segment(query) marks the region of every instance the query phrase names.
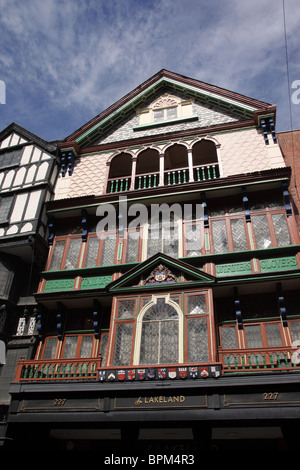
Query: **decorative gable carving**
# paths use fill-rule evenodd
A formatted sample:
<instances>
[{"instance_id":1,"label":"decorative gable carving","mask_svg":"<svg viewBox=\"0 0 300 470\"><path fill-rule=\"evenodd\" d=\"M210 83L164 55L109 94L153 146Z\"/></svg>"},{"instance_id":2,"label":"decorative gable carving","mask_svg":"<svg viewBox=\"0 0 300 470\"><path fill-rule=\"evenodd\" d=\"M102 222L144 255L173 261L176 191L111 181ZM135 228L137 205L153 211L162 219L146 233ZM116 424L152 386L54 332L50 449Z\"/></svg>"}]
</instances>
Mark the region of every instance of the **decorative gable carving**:
<instances>
[{"instance_id":1,"label":"decorative gable carving","mask_svg":"<svg viewBox=\"0 0 300 470\"><path fill-rule=\"evenodd\" d=\"M144 283L144 285L150 285L166 283L173 282L177 282L177 277L165 266L161 264L156 267L146 279Z\"/></svg>"}]
</instances>

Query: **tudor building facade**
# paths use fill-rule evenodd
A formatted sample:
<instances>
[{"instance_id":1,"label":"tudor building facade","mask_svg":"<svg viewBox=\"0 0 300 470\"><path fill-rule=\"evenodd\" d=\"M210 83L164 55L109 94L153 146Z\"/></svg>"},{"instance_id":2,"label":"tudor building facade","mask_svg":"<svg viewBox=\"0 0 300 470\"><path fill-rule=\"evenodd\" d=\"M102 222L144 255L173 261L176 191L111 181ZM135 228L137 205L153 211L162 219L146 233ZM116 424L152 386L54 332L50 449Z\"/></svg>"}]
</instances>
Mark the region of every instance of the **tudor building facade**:
<instances>
[{"instance_id":1,"label":"tudor building facade","mask_svg":"<svg viewBox=\"0 0 300 470\"><path fill-rule=\"evenodd\" d=\"M268 104L170 72L162 70L59 144L61 165L54 196L46 205L49 224L49 250L35 297L38 309L37 344L33 355L19 361L15 381L12 385L8 433L13 446L27 445L24 429L30 425L36 439L44 448L82 448L129 449L133 452L163 449L162 442L180 443L192 453L206 448L231 449L236 435L245 448L260 447L262 435L264 448L289 447L299 418L299 360L300 322L299 299L299 236L292 199L288 190L292 170L284 161L275 132L276 108Z\"/></svg>"},{"instance_id":2,"label":"tudor building facade","mask_svg":"<svg viewBox=\"0 0 300 470\"><path fill-rule=\"evenodd\" d=\"M0 314L0 446L5 438L10 400L9 387L15 375L18 359L22 357L32 357L36 347L36 339L37 303L33 297L38 288L40 273L47 258L48 250L48 225L45 207L45 202L53 197L54 186L58 171L56 160L56 142L47 142L18 125L13 123L0 133L0 274L1 278L0 297L1 301Z\"/></svg>"}]
</instances>

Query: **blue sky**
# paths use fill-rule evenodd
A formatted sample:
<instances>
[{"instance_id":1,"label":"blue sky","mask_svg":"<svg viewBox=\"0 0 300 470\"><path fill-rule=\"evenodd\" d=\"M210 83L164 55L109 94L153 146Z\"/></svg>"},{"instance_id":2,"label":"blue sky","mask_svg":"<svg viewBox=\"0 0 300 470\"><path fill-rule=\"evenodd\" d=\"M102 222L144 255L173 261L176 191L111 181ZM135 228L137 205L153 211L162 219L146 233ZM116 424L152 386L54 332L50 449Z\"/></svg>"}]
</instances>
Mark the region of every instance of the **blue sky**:
<instances>
[{"instance_id":1,"label":"blue sky","mask_svg":"<svg viewBox=\"0 0 300 470\"><path fill-rule=\"evenodd\" d=\"M5 83L5 104L0 103L0 130L15 122L46 140L63 139L162 68L277 105L277 131L300 129L300 83L300 4L298 0L183 0L0 0L0 80ZM289 78L287 72L284 26L283 3L285 7L285 13ZM295 103L291 102L292 93L297 98Z\"/></svg>"}]
</instances>

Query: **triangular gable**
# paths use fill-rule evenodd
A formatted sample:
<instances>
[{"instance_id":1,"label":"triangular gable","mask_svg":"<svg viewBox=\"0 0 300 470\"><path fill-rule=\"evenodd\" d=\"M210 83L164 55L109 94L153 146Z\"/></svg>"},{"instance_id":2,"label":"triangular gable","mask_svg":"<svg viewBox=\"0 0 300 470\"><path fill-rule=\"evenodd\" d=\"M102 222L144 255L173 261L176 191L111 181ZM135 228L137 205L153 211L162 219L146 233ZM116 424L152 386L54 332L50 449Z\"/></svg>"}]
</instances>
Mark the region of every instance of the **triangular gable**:
<instances>
[{"instance_id":1,"label":"triangular gable","mask_svg":"<svg viewBox=\"0 0 300 470\"><path fill-rule=\"evenodd\" d=\"M62 145L63 149L71 148L77 150L94 144L97 139L106 132L128 117L133 110L144 107L146 101L151 101L161 91L162 93L167 90L175 92L179 92L202 101L206 105L212 105L229 112L233 112L238 114L245 119L253 119L258 123L260 115L266 115L275 114L275 107L263 102L247 97L243 95L164 70L162 70L97 116L85 125L66 138Z\"/></svg>"},{"instance_id":2,"label":"triangular gable","mask_svg":"<svg viewBox=\"0 0 300 470\"><path fill-rule=\"evenodd\" d=\"M56 148L56 142L48 142L24 128L13 122L0 132L0 151L7 148L21 146L25 144L36 144L44 150L49 152L53 152Z\"/></svg>"},{"instance_id":3,"label":"triangular gable","mask_svg":"<svg viewBox=\"0 0 300 470\"><path fill-rule=\"evenodd\" d=\"M184 262L180 261L161 253L158 253L153 256L132 269L107 286L108 292L122 291L132 287L139 288L147 288L172 286L183 285L177 275L183 276L188 280L184 284L188 286L190 282L195 282L198 284L213 284L215 281L215 277ZM166 275L165 279L159 280L152 279L153 275L157 270L159 277L162 273ZM160 265L167 269L165 274L160 270Z\"/></svg>"}]
</instances>

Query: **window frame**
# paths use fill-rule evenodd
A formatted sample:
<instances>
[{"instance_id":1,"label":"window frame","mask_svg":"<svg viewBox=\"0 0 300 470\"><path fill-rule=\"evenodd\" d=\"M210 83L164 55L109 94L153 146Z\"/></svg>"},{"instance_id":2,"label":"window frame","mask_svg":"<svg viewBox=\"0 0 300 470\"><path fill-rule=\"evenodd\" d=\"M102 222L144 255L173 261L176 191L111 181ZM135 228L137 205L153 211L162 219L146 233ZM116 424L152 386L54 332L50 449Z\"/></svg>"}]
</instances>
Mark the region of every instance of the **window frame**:
<instances>
[{"instance_id":1,"label":"window frame","mask_svg":"<svg viewBox=\"0 0 300 470\"><path fill-rule=\"evenodd\" d=\"M66 361L70 360L81 359L80 355L79 355L82 343L83 337L92 337L91 355L90 358L96 358L98 353L99 345L99 341L95 338L93 333L66 333L61 341L58 339L57 335L50 335L45 338L42 345L41 350L37 352L38 357L35 359L48 360L66 360ZM77 342L75 356L70 358L64 356L64 352L66 344L66 339L69 337L77 337ZM55 352L54 357L48 359L44 359L44 354L47 346L47 342L54 338L57 340ZM89 357L84 357L87 359Z\"/></svg>"}]
</instances>

